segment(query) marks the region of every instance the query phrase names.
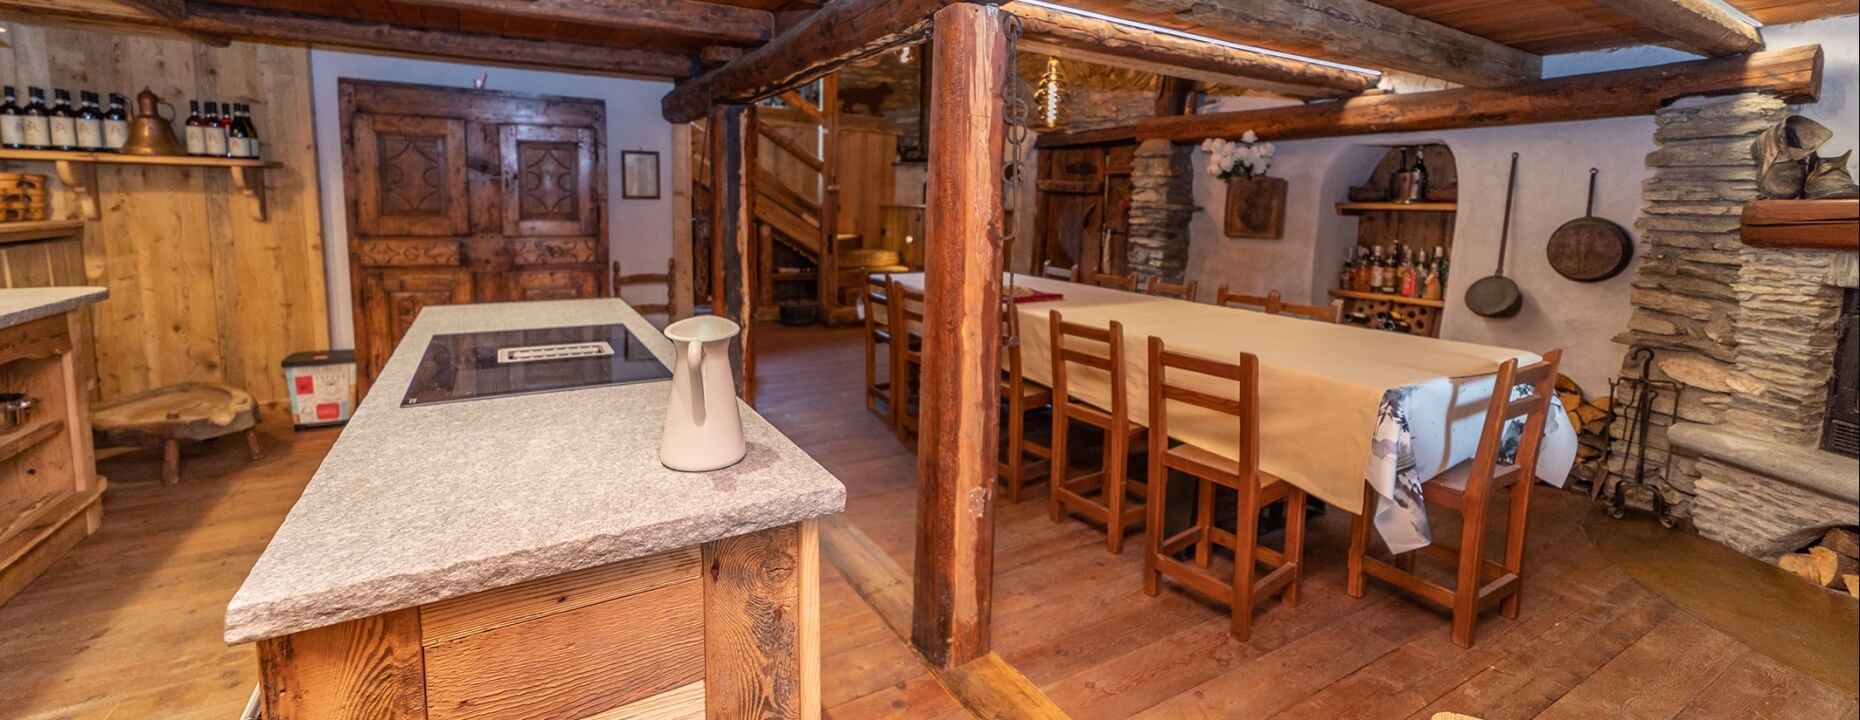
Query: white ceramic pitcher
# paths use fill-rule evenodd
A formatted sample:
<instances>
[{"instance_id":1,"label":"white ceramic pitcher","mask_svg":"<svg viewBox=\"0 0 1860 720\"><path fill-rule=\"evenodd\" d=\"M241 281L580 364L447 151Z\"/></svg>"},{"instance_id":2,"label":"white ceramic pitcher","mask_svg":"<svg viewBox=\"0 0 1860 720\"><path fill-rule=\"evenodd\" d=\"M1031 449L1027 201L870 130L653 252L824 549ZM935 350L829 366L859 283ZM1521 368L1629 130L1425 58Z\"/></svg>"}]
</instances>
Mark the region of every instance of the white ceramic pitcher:
<instances>
[{"instance_id":1,"label":"white ceramic pitcher","mask_svg":"<svg viewBox=\"0 0 1860 720\"><path fill-rule=\"evenodd\" d=\"M663 332L675 345L673 375L659 458L670 469L691 472L712 471L732 465L744 458L746 450L729 353L731 343L741 328L730 320L715 316L697 316L671 324Z\"/></svg>"}]
</instances>

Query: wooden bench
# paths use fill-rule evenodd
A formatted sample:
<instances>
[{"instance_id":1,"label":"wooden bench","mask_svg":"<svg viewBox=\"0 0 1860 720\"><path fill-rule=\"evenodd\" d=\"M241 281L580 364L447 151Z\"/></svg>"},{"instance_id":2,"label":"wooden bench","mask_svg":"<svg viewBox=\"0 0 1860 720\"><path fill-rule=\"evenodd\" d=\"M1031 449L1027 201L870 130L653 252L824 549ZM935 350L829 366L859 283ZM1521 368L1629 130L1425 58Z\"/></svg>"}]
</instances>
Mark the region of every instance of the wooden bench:
<instances>
[{"instance_id":1,"label":"wooden bench","mask_svg":"<svg viewBox=\"0 0 1860 720\"><path fill-rule=\"evenodd\" d=\"M121 446L162 447L164 452L163 483L179 483L179 441L201 441L243 432L250 457L256 461L262 454L255 428L257 420L256 406L252 396L244 390L210 383L181 383L130 395L98 405L93 411L92 427L96 445L100 447Z\"/></svg>"}]
</instances>

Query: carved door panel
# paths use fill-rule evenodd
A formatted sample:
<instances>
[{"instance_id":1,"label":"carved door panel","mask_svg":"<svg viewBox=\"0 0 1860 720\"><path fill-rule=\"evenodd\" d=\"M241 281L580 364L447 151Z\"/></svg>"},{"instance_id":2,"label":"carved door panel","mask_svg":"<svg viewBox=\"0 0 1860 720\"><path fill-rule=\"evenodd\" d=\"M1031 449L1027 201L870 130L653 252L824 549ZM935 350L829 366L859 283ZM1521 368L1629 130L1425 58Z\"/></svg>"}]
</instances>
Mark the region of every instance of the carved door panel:
<instances>
[{"instance_id":1,"label":"carved door panel","mask_svg":"<svg viewBox=\"0 0 1860 720\"><path fill-rule=\"evenodd\" d=\"M600 273L582 270L535 270L516 273L512 279L511 290L515 296L510 299L517 301L575 299L589 297L600 290Z\"/></svg>"},{"instance_id":2,"label":"carved door panel","mask_svg":"<svg viewBox=\"0 0 1860 720\"><path fill-rule=\"evenodd\" d=\"M599 209L593 200L600 179L594 175L596 149L591 130L585 128L506 125L499 128L500 153L503 169L503 232L508 235L580 235L593 233L598 224Z\"/></svg>"},{"instance_id":3,"label":"carved door panel","mask_svg":"<svg viewBox=\"0 0 1860 720\"><path fill-rule=\"evenodd\" d=\"M354 116L354 152L357 169L356 205L361 235L458 236L469 232L469 204L466 173L465 122L456 119L366 114Z\"/></svg>"},{"instance_id":4,"label":"carved door panel","mask_svg":"<svg viewBox=\"0 0 1860 720\"><path fill-rule=\"evenodd\" d=\"M359 285L362 312L358 314L357 335L387 340L368 345L364 352L358 354L358 369L369 378L375 377L386 363L395 345L404 335L422 309L428 306L471 303L473 299L472 274L462 269L426 269L394 268L363 271Z\"/></svg>"}]
</instances>

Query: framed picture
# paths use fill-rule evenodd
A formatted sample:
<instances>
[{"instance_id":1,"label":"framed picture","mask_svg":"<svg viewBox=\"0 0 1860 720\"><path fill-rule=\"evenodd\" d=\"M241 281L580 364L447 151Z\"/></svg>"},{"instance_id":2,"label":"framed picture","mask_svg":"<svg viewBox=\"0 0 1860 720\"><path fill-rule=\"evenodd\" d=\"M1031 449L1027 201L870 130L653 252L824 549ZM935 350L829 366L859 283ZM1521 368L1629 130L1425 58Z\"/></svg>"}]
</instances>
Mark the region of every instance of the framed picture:
<instances>
[{"instance_id":1,"label":"framed picture","mask_svg":"<svg viewBox=\"0 0 1860 720\"><path fill-rule=\"evenodd\" d=\"M660 199L660 157L658 152L648 151L622 151L622 197L626 199Z\"/></svg>"}]
</instances>

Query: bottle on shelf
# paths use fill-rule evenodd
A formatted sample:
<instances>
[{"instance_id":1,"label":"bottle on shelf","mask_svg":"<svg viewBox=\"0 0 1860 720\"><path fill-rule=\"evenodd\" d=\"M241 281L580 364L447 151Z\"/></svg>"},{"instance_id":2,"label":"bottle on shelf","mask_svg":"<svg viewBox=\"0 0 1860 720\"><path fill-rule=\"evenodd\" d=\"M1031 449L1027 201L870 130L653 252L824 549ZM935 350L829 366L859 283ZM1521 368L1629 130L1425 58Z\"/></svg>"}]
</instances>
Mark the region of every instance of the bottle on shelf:
<instances>
[{"instance_id":1,"label":"bottle on shelf","mask_svg":"<svg viewBox=\"0 0 1860 720\"><path fill-rule=\"evenodd\" d=\"M1399 151L1399 161L1389 178L1389 185L1387 191L1387 200L1398 201L1405 197L1406 189L1409 147L1402 147Z\"/></svg>"},{"instance_id":2,"label":"bottle on shelf","mask_svg":"<svg viewBox=\"0 0 1860 720\"><path fill-rule=\"evenodd\" d=\"M1354 287L1354 280L1356 264L1356 258L1353 252L1351 255L1347 256L1342 265L1339 276L1338 285L1338 289L1347 291Z\"/></svg>"},{"instance_id":3,"label":"bottle on shelf","mask_svg":"<svg viewBox=\"0 0 1860 720\"><path fill-rule=\"evenodd\" d=\"M1443 292L1443 286L1437 263L1430 263L1423 280L1421 298L1431 300L1438 300L1442 298Z\"/></svg>"},{"instance_id":4,"label":"bottle on shelf","mask_svg":"<svg viewBox=\"0 0 1860 720\"><path fill-rule=\"evenodd\" d=\"M55 89L54 94L55 102L48 115L50 130L50 144L52 149L63 151L73 151L78 150L76 122L76 112L70 107L70 94L68 90Z\"/></svg>"},{"instance_id":5,"label":"bottle on shelf","mask_svg":"<svg viewBox=\"0 0 1860 720\"><path fill-rule=\"evenodd\" d=\"M1425 202L1426 198L1426 186L1428 178L1424 160L1424 153L1421 148L1416 148L1415 161L1410 173L1405 201L1411 203Z\"/></svg>"},{"instance_id":6,"label":"bottle on shelf","mask_svg":"<svg viewBox=\"0 0 1860 720\"><path fill-rule=\"evenodd\" d=\"M184 141L187 154L197 156L206 154L206 139L205 121L200 112L200 100L189 100L189 113L184 122Z\"/></svg>"},{"instance_id":7,"label":"bottle on shelf","mask_svg":"<svg viewBox=\"0 0 1860 720\"><path fill-rule=\"evenodd\" d=\"M126 99L122 95L115 93L109 93L109 109L103 116L102 120L105 144L106 148L112 152L121 152L128 138L128 116L125 110Z\"/></svg>"},{"instance_id":8,"label":"bottle on shelf","mask_svg":"<svg viewBox=\"0 0 1860 720\"><path fill-rule=\"evenodd\" d=\"M257 138L249 119L247 105L234 103L232 119L227 129L228 135L228 157L252 159L258 157Z\"/></svg>"},{"instance_id":9,"label":"bottle on shelf","mask_svg":"<svg viewBox=\"0 0 1860 720\"><path fill-rule=\"evenodd\" d=\"M219 128L226 139L226 150L219 154L224 157L235 157L232 153L232 130L234 122L233 104L228 102L220 102Z\"/></svg>"},{"instance_id":10,"label":"bottle on shelf","mask_svg":"<svg viewBox=\"0 0 1860 720\"><path fill-rule=\"evenodd\" d=\"M1382 253L1382 246L1376 245L1372 250L1368 283L1368 292L1380 292L1384 283L1385 265Z\"/></svg>"},{"instance_id":11,"label":"bottle on shelf","mask_svg":"<svg viewBox=\"0 0 1860 720\"><path fill-rule=\"evenodd\" d=\"M0 104L0 145L8 149L19 149L24 147L24 137L23 110L17 103L17 94L14 86L8 85L4 87L4 102Z\"/></svg>"},{"instance_id":12,"label":"bottle on shelf","mask_svg":"<svg viewBox=\"0 0 1860 720\"><path fill-rule=\"evenodd\" d=\"M1417 266L1412 248L1403 256L1400 284L1397 292L1402 296L1411 298L1418 297L1419 284L1420 280Z\"/></svg>"},{"instance_id":13,"label":"bottle on shelf","mask_svg":"<svg viewBox=\"0 0 1860 720\"><path fill-rule=\"evenodd\" d=\"M81 103L76 115L76 126L77 144L80 149L93 152L101 152L107 149L104 142L102 122L103 114L98 106L96 93L83 90L80 94Z\"/></svg>"},{"instance_id":14,"label":"bottle on shelf","mask_svg":"<svg viewBox=\"0 0 1860 720\"><path fill-rule=\"evenodd\" d=\"M250 146L250 157L257 159L262 153L260 139L260 135L252 118L251 108L249 104L241 104L241 118L245 124Z\"/></svg>"},{"instance_id":15,"label":"bottle on shelf","mask_svg":"<svg viewBox=\"0 0 1860 720\"><path fill-rule=\"evenodd\" d=\"M50 124L50 112L44 101L44 92L42 88L28 87L29 101L22 111L23 145L28 149L49 149L51 145Z\"/></svg>"},{"instance_id":16,"label":"bottle on shelf","mask_svg":"<svg viewBox=\"0 0 1860 720\"><path fill-rule=\"evenodd\" d=\"M208 101L205 105L205 115L203 119L203 155L218 157L225 157L227 150L227 134L221 123L219 103Z\"/></svg>"},{"instance_id":17,"label":"bottle on shelf","mask_svg":"<svg viewBox=\"0 0 1860 720\"><path fill-rule=\"evenodd\" d=\"M1386 256L1381 285L1377 291L1384 294L1395 294L1400 285L1400 270L1398 257L1400 244L1396 242L1396 249Z\"/></svg>"}]
</instances>

